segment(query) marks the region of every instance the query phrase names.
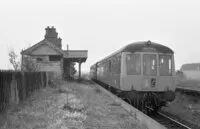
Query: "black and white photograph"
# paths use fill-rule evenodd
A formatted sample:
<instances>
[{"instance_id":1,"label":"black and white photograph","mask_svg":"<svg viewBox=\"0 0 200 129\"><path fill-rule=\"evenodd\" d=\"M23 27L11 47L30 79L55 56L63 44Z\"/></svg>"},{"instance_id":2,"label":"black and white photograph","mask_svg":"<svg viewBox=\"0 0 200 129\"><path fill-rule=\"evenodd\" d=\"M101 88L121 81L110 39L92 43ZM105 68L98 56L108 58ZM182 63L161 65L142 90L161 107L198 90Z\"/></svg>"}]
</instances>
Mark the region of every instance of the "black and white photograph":
<instances>
[{"instance_id":1,"label":"black and white photograph","mask_svg":"<svg viewBox=\"0 0 200 129\"><path fill-rule=\"evenodd\" d=\"M89 0L0 0L0 96L0 129L200 129L200 0L194 0Z\"/></svg>"}]
</instances>

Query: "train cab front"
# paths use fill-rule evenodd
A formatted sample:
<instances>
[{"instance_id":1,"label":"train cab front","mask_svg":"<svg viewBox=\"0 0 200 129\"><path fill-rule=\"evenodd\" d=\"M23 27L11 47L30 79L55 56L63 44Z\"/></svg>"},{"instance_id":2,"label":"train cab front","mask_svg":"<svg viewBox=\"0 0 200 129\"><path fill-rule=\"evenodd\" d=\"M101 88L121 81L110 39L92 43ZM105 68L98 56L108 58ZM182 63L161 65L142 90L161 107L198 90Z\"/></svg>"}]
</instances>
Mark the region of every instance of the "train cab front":
<instances>
[{"instance_id":1,"label":"train cab front","mask_svg":"<svg viewBox=\"0 0 200 129\"><path fill-rule=\"evenodd\" d=\"M157 103L164 103L173 101L175 98L175 90L176 86L174 62L174 57L173 53L150 52L146 52L125 53L124 55L125 67L121 81L124 90L134 90L140 93L140 99L143 99L145 95L150 95L153 99L156 98Z\"/></svg>"}]
</instances>

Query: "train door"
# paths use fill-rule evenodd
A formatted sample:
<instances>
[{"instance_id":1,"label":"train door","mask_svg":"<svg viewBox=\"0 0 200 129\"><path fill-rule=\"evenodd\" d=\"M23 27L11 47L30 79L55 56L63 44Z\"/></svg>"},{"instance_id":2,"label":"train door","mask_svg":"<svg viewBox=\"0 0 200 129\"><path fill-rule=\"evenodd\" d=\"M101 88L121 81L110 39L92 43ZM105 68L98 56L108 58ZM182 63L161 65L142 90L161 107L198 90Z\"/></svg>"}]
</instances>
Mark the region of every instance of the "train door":
<instances>
[{"instance_id":1,"label":"train door","mask_svg":"<svg viewBox=\"0 0 200 129\"><path fill-rule=\"evenodd\" d=\"M159 90L163 91L164 90L173 90L173 91L175 90L176 80L175 76L174 72L175 74L174 63L174 59L172 54L168 54L160 53L158 55L158 71L159 71L158 73L159 77L158 75L158 80Z\"/></svg>"},{"instance_id":2,"label":"train door","mask_svg":"<svg viewBox=\"0 0 200 129\"><path fill-rule=\"evenodd\" d=\"M142 89L145 90L155 90L157 87L156 88L157 84L157 78L158 74L157 63L157 54L153 53L144 53L143 56L143 67L142 71L143 75L143 82Z\"/></svg>"},{"instance_id":3,"label":"train door","mask_svg":"<svg viewBox=\"0 0 200 129\"><path fill-rule=\"evenodd\" d=\"M141 53L139 52L132 53L130 52L123 52L122 57L121 74L121 80L120 85L121 83L121 87L120 89L125 91L134 90L140 90L141 84L142 82L141 65L142 67L141 62L142 64L141 60L142 59L141 57Z\"/></svg>"}]
</instances>

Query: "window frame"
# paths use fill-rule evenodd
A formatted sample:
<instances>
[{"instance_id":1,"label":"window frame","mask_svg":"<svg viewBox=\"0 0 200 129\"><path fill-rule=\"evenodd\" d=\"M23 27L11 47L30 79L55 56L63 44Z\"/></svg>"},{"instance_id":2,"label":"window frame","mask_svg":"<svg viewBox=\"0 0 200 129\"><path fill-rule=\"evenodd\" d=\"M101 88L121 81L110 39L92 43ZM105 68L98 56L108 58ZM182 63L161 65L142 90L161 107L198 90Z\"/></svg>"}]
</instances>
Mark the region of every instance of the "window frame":
<instances>
[{"instance_id":1,"label":"window frame","mask_svg":"<svg viewBox=\"0 0 200 129\"><path fill-rule=\"evenodd\" d=\"M49 55L49 61L52 62L57 62L61 61L61 58L63 58L59 55ZM54 60L52 60L53 57ZM57 59L57 60L54 59L58 58ZM59 59L59 60L58 61L58 59Z\"/></svg>"},{"instance_id":2,"label":"window frame","mask_svg":"<svg viewBox=\"0 0 200 129\"><path fill-rule=\"evenodd\" d=\"M159 75L162 76L172 76L173 70L173 55L171 54L158 54L158 56L159 64L158 62L159 68ZM161 57L160 59L161 56L166 56L170 57L171 61L171 73L169 74L170 73L162 75L160 71L162 70L160 70L161 68L160 61ZM169 65L168 64L168 66L169 66ZM168 70L169 70L169 69L168 68Z\"/></svg>"},{"instance_id":3,"label":"window frame","mask_svg":"<svg viewBox=\"0 0 200 129\"><path fill-rule=\"evenodd\" d=\"M142 72L141 61L142 60L141 55L140 53L127 53L125 57L126 65L126 74L129 75L141 75ZM129 73L130 71L129 72L128 61L127 63L128 59L127 61L128 56L130 56L130 55L134 56L133 55L135 56L139 56L139 61L140 65L139 72L136 72L136 62L135 64L135 68L134 71L135 69L134 73Z\"/></svg>"},{"instance_id":4,"label":"window frame","mask_svg":"<svg viewBox=\"0 0 200 129\"><path fill-rule=\"evenodd\" d=\"M158 64L157 65L158 61L157 56L159 54L155 53L143 53L142 56L142 70L143 68L142 74L145 76L157 76L158 74L159 73L157 68ZM155 58L155 70L156 70L155 74L147 74L145 73L144 64L145 58L143 58L147 55L153 55ZM151 64L151 66L152 66L152 65ZM152 70L151 69L151 71L152 71Z\"/></svg>"},{"instance_id":5,"label":"window frame","mask_svg":"<svg viewBox=\"0 0 200 129\"><path fill-rule=\"evenodd\" d=\"M43 58L41 57L36 57L36 61L38 62L42 62L43 60Z\"/></svg>"}]
</instances>

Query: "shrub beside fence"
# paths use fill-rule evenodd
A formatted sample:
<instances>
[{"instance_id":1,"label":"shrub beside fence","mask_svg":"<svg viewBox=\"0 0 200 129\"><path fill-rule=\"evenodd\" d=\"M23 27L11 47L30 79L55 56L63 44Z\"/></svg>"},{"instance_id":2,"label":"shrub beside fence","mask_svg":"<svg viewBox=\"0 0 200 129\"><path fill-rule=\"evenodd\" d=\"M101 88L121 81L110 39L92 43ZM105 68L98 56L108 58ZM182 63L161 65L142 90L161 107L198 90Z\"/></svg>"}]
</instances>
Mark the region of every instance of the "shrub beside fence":
<instances>
[{"instance_id":1,"label":"shrub beside fence","mask_svg":"<svg viewBox=\"0 0 200 129\"><path fill-rule=\"evenodd\" d=\"M13 105L11 104L17 104L23 101L31 95L34 91L47 86L48 76L46 72L23 72L5 71L0 71L0 112L2 112L6 107L11 106Z\"/></svg>"}]
</instances>

